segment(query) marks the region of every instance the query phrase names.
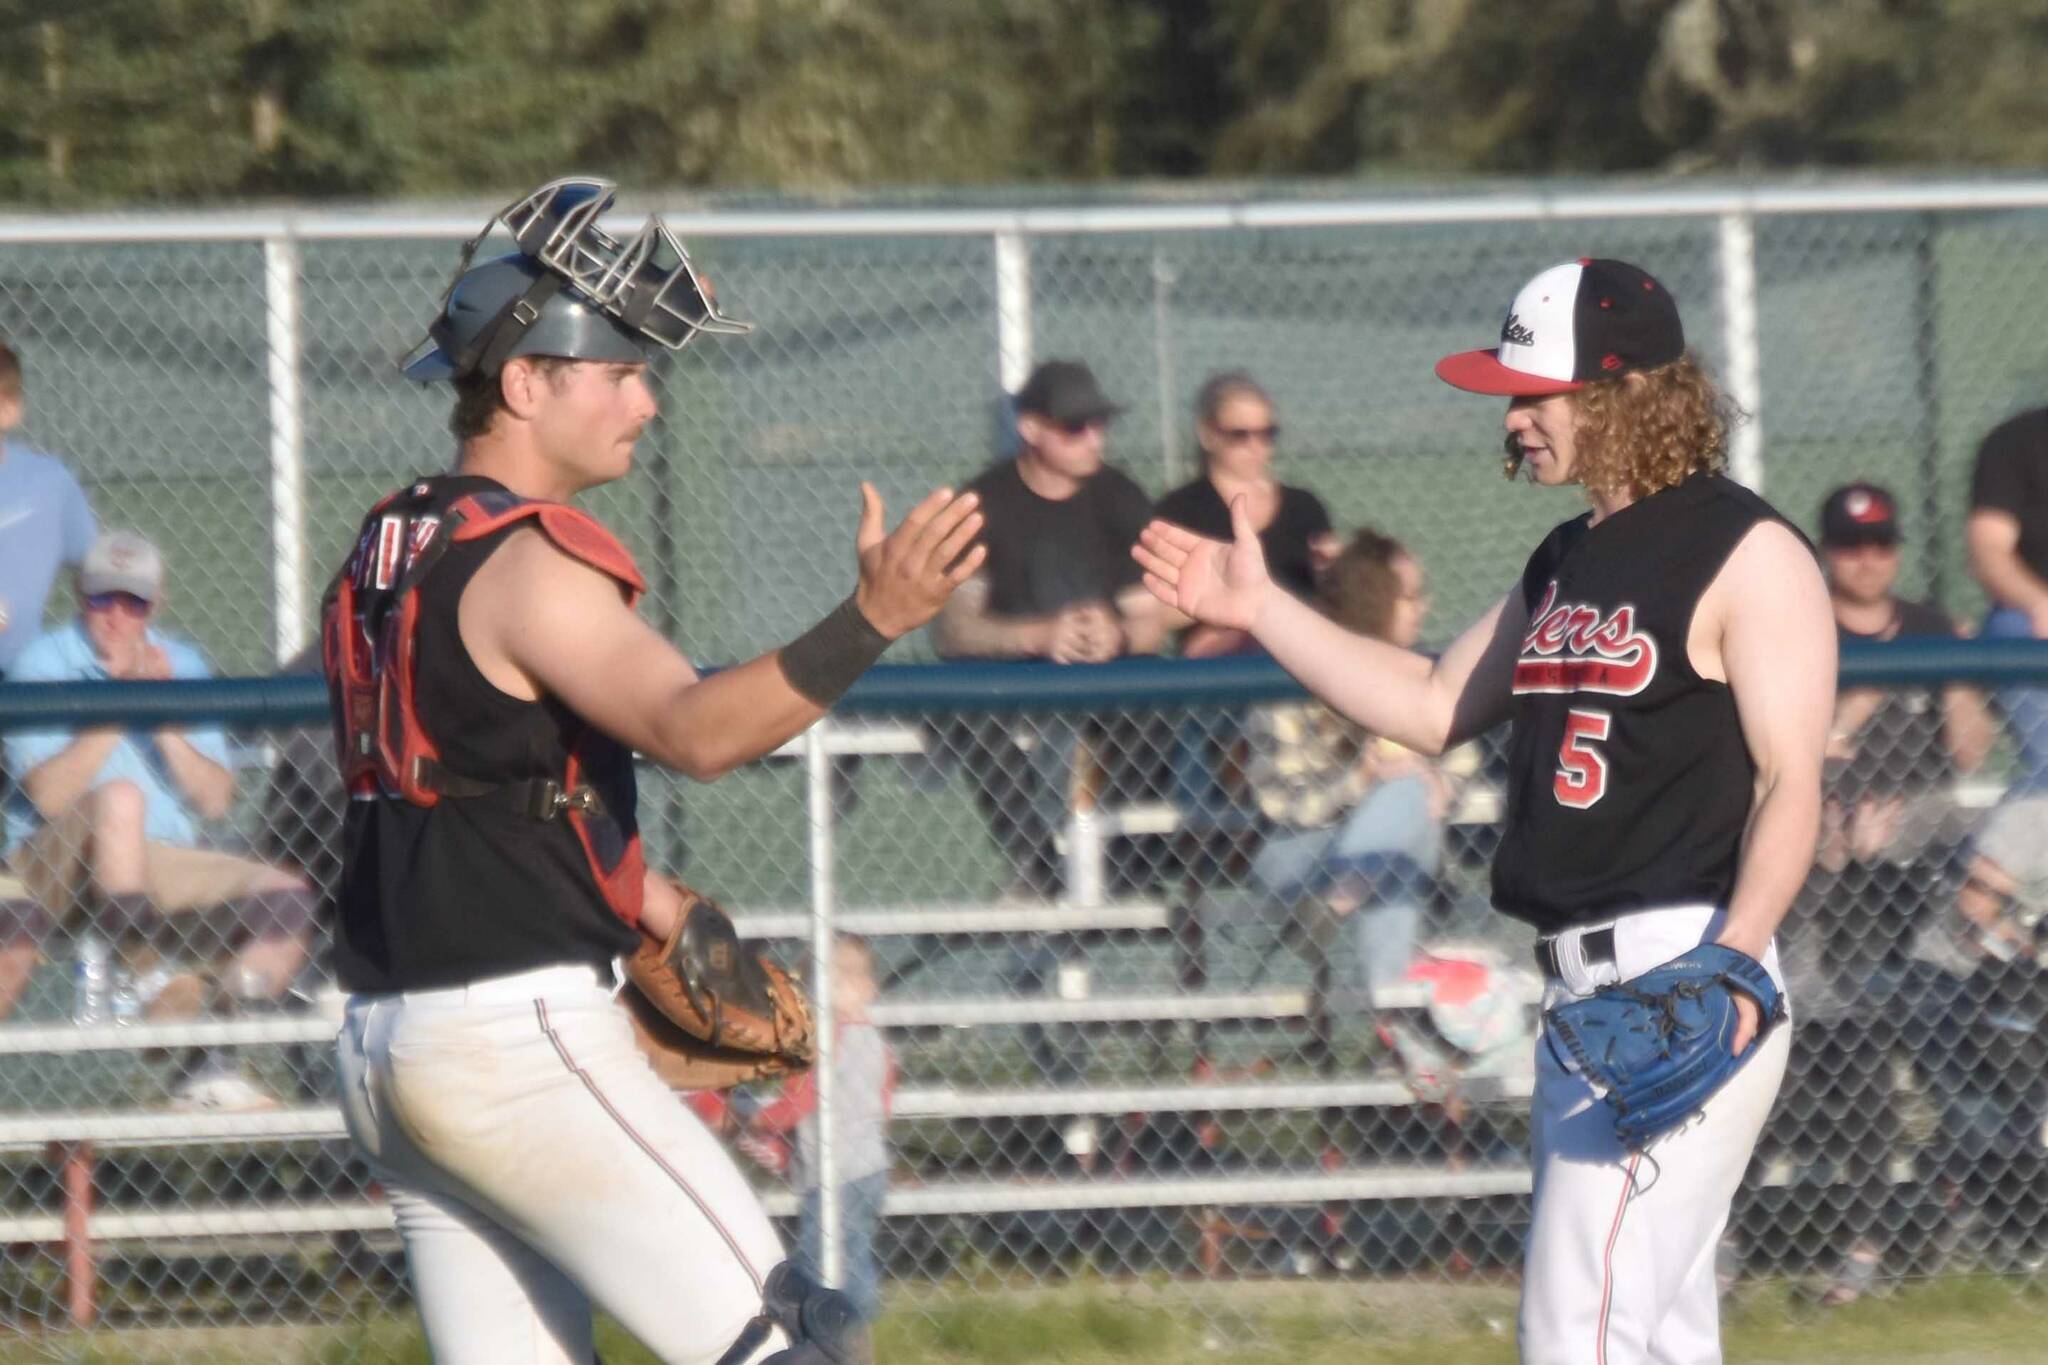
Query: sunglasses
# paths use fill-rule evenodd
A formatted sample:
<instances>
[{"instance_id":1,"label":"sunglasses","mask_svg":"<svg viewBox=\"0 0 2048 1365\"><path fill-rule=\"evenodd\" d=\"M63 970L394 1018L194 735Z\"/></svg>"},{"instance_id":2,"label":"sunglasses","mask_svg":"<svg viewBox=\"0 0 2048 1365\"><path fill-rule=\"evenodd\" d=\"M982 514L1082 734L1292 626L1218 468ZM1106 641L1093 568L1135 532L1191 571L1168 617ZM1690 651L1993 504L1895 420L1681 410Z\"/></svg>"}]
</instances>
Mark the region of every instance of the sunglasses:
<instances>
[{"instance_id":1,"label":"sunglasses","mask_svg":"<svg viewBox=\"0 0 2048 1365\"><path fill-rule=\"evenodd\" d=\"M1277 443L1282 429L1278 422L1264 426L1256 427L1224 427L1218 429L1219 435L1229 442L1242 443L1256 439L1271 443Z\"/></svg>"},{"instance_id":2,"label":"sunglasses","mask_svg":"<svg viewBox=\"0 0 2048 1365\"><path fill-rule=\"evenodd\" d=\"M1071 421L1057 423L1058 428L1068 437L1077 438L1095 429L1106 429L1109 423L1108 416L1092 416Z\"/></svg>"},{"instance_id":3,"label":"sunglasses","mask_svg":"<svg viewBox=\"0 0 2048 1365\"><path fill-rule=\"evenodd\" d=\"M97 611L110 611L119 610L131 616L148 616L153 609L153 603L135 594L123 590L89 594L84 598L85 604L89 609Z\"/></svg>"}]
</instances>

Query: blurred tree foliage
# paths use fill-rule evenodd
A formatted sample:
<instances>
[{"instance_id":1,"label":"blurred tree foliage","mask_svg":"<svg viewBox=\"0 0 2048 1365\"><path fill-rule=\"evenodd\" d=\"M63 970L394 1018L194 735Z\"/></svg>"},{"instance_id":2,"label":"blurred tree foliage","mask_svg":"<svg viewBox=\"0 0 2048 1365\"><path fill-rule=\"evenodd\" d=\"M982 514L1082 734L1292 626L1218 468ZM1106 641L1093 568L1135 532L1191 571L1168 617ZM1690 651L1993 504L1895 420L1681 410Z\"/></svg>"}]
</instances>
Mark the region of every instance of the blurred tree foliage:
<instances>
[{"instance_id":1,"label":"blurred tree foliage","mask_svg":"<svg viewBox=\"0 0 2048 1365\"><path fill-rule=\"evenodd\" d=\"M636 185L831 192L845 188L1145 177L1680 171L1826 165L2036 167L2048 156L2048 0L972 0L0 0L0 198L59 205L268 197L462 194L519 186L569 167L609 173Z\"/></svg>"}]
</instances>

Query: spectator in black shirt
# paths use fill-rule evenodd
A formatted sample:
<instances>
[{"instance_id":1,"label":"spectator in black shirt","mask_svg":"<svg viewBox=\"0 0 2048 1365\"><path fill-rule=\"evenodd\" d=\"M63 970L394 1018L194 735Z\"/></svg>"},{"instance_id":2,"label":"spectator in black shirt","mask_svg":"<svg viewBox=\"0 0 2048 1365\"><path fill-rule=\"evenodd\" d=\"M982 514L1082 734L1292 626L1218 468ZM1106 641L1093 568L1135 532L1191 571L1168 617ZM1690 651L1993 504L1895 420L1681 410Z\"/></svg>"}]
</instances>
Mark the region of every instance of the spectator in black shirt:
<instances>
[{"instance_id":1,"label":"spectator in black shirt","mask_svg":"<svg viewBox=\"0 0 2048 1365\"><path fill-rule=\"evenodd\" d=\"M1840 813L1838 856L1904 861L1947 832L1956 809L1951 788L1956 774L1974 771L1983 763L1995 733L1981 695L1965 686L1940 689L1846 688L1838 697L1830 735L1831 815ZM1879 486L1858 481L1832 491L1821 506L1820 535L1839 641L1885 641L1905 637L1954 638L1958 633L1954 622L1933 605L1903 599L1894 592L1900 567L1900 535L1896 498Z\"/></svg>"},{"instance_id":2,"label":"spectator in black shirt","mask_svg":"<svg viewBox=\"0 0 2048 1365\"><path fill-rule=\"evenodd\" d=\"M980 497L987 557L981 572L958 589L933 625L935 647L946 658L1047 659L1060 664L1105 662L1121 656L1156 652L1164 636L1162 610L1144 589L1130 550L1151 514L1150 498L1126 475L1103 462L1108 428L1120 409L1105 396L1089 367L1068 359L1039 364L1016 397L1018 454L984 471L968 487ZM1037 716L1020 722L1000 717L959 727L948 736L977 780L977 798L1011 864L1015 893L1056 895L1062 882L1054 836L1065 823L1081 730L1067 717Z\"/></svg>"},{"instance_id":3,"label":"spectator in black shirt","mask_svg":"<svg viewBox=\"0 0 2048 1365\"><path fill-rule=\"evenodd\" d=\"M1992 601L1982 629L1983 637L2048 639L2048 408L2036 408L2011 419L1990 432L1980 448L1974 472L1967 537L1972 570ZM2014 775L2014 787L2024 790L2048 790L2048 687L2005 688L1998 697L2019 750L2020 768Z\"/></svg>"},{"instance_id":4,"label":"spectator in black shirt","mask_svg":"<svg viewBox=\"0 0 2048 1365\"><path fill-rule=\"evenodd\" d=\"M1163 496L1153 515L1217 540L1230 540L1230 502L1245 496L1273 580L1296 596L1311 601L1316 595L1316 575L1340 549L1328 511L1314 493L1280 483L1273 475L1273 460L1281 430L1270 394L1246 372L1230 371L1214 374L1201 385L1196 398L1196 430L1203 461L1203 475ZM1170 623L1185 628L1179 638L1181 652L1190 658L1234 652L1248 644L1243 633L1188 623L1183 617Z\"/></svg>"},{"instance_id":5,"label":"spectator in black shirt","mask_svg":"<svg viewBox=\"0 0 2048 1365\"><path fill-rule=\"evenodd\" d=\"M1128 476L1103 462L1108 427L1121 408L1110 402L1085 364L1055 359L1039 365L1017 396L1019 454L988 469L968 486L982 498L988 556L981 573L957 591L933 627L936 647L946 657L1045 658L1062 663L1107 661L1126 653L1154 653L1162 637L1159 612L1144 589L1129 550L1150 515L1150 500Z\"/></svg>"}]
</instances>

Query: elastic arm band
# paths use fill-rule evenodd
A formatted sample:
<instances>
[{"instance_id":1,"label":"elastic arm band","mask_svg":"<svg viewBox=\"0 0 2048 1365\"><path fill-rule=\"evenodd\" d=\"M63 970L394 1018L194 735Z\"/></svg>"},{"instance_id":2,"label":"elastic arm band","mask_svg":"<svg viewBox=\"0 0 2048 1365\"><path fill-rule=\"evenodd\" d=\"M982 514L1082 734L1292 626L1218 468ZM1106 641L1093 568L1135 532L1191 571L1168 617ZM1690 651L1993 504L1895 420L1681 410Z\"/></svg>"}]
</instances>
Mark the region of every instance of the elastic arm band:
<instances>
[{"instance_id":1,"label":"elastic arm band","mask_svg":"<svg viewBox=\"0 0 2048 1365\"><path fill-rule=\"evenodd\" d=\"M863 614L851 596L815 625L780 650L778 659L788 681L795 690L818 707L829 709L884 652L890 643Z\"/></svg>"}]
</instances>

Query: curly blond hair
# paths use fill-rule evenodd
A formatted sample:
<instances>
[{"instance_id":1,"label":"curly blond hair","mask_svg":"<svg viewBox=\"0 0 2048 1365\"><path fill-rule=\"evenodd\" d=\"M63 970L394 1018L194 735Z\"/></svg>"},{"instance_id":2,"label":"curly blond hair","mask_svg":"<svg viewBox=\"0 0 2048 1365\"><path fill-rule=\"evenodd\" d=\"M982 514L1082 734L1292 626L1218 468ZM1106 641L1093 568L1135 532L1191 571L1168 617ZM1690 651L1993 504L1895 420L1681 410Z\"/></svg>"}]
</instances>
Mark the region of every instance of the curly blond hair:
<instances>
[{"instance_id":1,"label":"curly blond hair","mask_svg":"<svg viewBox=\"0 0 2048 1365\"><path fill-rule=\"evenodd\" d=\"M1575 392L1575 475L1590 494L1640 499L1678 484L1693 474L1719 472L1725 464L1728 430L1740 414L1733 402L1720 392L1693 352L1688 349L1679 359L1655 369L1592 382Z\"/></svg>"}]
</instances>

